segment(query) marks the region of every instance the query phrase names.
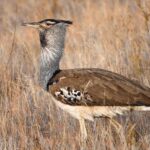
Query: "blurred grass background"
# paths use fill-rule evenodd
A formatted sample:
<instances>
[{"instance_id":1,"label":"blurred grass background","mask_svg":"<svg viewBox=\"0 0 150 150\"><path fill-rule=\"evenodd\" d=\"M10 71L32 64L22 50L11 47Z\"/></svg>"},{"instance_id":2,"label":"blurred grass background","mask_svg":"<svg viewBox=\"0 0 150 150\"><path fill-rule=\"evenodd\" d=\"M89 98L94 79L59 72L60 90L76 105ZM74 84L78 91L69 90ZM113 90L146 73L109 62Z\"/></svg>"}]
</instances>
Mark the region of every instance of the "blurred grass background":
<instances>
[{"instance_id":1,"label":"blurred grass background","mask_svg":"<svg viewBox=\"0 0 150 150\"><path fill-rule=\"evenodd\" d=\"M47 18L64 19L71 20L75 23L69 27L67 35L65 52L61 64L61 68L101 68L113 71L140 82L150 87L150 0L81 0L45 0L41 1L31 0L1 0L0 3L0 149L13 150L20 149L50 150L78 150L82 148L80 141L80 134L78 121L74 119L64 112L55 106L51 100L51 96L38 87L37 80L38 67L37 62L40 51L40 46L38 34L36 30L22 27L20 23L30 21L38 21ZM113 150L141 149L146 150L150 149L150 113L141 113L133 112L124 117L119 116L115 118L122 126L120 130L116 130L107 119L95 119L94 123L86 121L88 133L88 140L85 149L90 150Z\"/></svg>"}]
</instances>

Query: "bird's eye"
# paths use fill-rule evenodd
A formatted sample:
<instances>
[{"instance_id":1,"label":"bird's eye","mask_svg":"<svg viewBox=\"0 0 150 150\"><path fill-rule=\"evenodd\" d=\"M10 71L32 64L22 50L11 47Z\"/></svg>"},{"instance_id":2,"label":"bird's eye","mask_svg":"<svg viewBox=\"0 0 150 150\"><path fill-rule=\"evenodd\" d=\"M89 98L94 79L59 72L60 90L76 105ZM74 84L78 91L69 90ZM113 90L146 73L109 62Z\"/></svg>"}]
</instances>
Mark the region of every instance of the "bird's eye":
<instances>
[{"instance_id":1,"label":"bird's eye","mask_svg":"<svg viewBox=\"0 0 150 150\"><path fill-rule=\"evenodd\" d=\"M47 27L48 26L52 25L50 23L46 23Z\"/></svg>"}]
</instances>

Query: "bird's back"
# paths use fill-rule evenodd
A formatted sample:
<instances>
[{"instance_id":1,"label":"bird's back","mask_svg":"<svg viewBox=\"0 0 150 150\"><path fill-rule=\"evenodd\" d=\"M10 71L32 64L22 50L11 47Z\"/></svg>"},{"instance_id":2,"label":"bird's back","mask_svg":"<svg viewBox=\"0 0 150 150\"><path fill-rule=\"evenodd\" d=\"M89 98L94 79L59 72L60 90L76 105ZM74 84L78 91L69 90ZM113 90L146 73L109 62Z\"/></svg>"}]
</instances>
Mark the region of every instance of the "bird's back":
<instances>
[{"instance_id":1,"label":"bird's back","mask_svg":"<svg viewBox=\"0 0 150 150\"><path fill-rule=\"evenodd\" d=\"M137 82L129 79L121 75L108 71L101 69L72 69L68 70L58 71L49 82L49 83L48 87L50 92L56 97L56 99L66 104L73 105L95 106L139 106L143 105L146 106L150 106L150 88L147 87L143 85L141 85Z\"/></svg>"}]
</instances>

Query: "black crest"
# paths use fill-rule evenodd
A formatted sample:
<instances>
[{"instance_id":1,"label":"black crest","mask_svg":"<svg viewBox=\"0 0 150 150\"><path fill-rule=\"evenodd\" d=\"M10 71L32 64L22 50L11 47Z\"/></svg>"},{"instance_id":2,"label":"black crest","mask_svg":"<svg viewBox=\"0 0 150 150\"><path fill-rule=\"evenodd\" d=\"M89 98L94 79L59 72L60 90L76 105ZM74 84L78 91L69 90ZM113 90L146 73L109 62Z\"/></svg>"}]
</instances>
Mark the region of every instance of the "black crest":
<instances>
[{"instance_id":1,"label":"black crest","mask_svg":"<svg viewBox=\"0 0 150 150\"><path fill-rule=\"evenodd\" d=\"M68 20L64 20L54 19L45 19L39 22L40 23L41 23L49 21L57 24L57 23L61 23L72 24L73 22Z\"/></svg>"}]
</instances>

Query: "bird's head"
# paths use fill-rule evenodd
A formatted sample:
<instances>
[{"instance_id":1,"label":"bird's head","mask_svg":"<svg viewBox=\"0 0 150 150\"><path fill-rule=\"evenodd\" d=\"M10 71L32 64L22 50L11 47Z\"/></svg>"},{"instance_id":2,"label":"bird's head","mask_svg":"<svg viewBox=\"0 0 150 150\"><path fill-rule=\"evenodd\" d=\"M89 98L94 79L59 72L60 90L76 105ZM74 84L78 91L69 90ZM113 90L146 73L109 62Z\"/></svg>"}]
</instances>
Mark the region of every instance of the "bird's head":
<instances>
[{"instance_id":1,"label":"bird's head","mask_svg":"<svg viewBox=\"0 0 150 150\"><path fill-rule=\"evenodd\" d=\"M24 26L31 27L38 29L40 31L48 30L51 29L56 26L60 26L65 27L73 23L72 22L72 21L67 20L63 20L49 19L44 19L44 20L37 22L29 22L21 24Z\"/></svg>"}]
</instances>

